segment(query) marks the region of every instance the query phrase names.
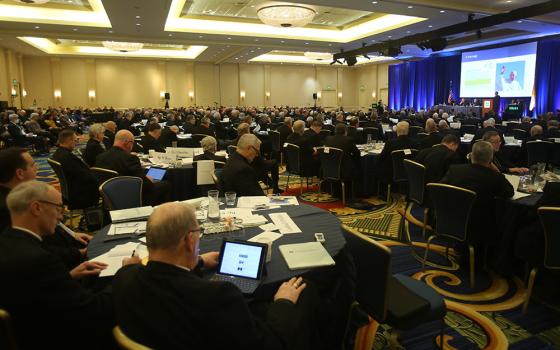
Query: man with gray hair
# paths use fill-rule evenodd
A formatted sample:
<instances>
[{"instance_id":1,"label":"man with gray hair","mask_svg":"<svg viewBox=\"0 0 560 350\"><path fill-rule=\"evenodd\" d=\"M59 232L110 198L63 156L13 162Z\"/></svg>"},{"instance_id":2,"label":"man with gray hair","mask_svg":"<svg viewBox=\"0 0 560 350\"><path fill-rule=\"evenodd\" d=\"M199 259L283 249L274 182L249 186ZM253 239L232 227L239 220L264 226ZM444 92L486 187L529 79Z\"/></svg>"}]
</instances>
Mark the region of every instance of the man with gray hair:
<instances>
[{"instance_id":1,"label":"man with gray hair","mask_svg":"<svg viewBox=\"0 0 560 350\"><path fill-rule=\"evenodd\" d=\"M105 129L102 124L97 123L90 126L89 133L89 139L86 145L86 147L83 153L83 158L86 163L91 167L95 166L95 161L97 156L102 153L106 151L104 143L103 144Z\"/></svg>"},{"instance_id":2,"label":"man with gray hair","mask_svg":"<svg viewBox=\"0 0 560 350\"><path fill-rule=\"evenodd\" d=\"M226 157L220 156L215 155L217 148L217 142L215 138L211 136L207 136L200 141L204 153L198 155L194 157L194 161L205 160L210 160L217 161L225 163L226 161Z\"/></svg>"},{"instance_id":3,"label":"man with gray hair","mask_svg":"<svg viewBox=\"0 0 560 350\"><path fill-rule=\"evenodd\" d=\"M210 123L210 118L205 116L205 117L201 118L200 123L200 125L193 128L193 134L197 134L206 135L214 137L216 136L214 131Z\"/></svg>"},{"instance_id":4,"label":"man with gray hair","mask_svg":"<svg viewBox=\"0 0 560 350\"><path fill-rule=\"evenodd\" d=\"M431 147L435 145L440 143L442 139L441 135L438 133L438 129L435 121L431 118L426 120L425 127L425 133L429 135L424 137L425 138L420 139L418 143L418 147L420 150Z\"/></svg>"},{"instance_id":5,"label":"man with gray hair","mask_svg":"<svg viewBox=\"0 0 560 350\"><path fill-rule=\"evenodd\" d=\"M92 349L112 348L111 329L115 325L111 295L105 291L95 294L87 290L75 280L88 276L97 276L107 265L95 262L84 262L69 271L61 260L43 247L43 238L53 234L58 222L62 219L63 207L61 193L42 181L27 181L16 186L8 195L7 202L11 217L11 227L4 230L0 236L0 274L2 278L2 288L0 288L0 308L7 310L12 315L16 338L20 349L52 348L65 349L78 347ZM133 260L126 259L124 263L140 261L137 257ZM88 340L84 342L84 336L88 336ZM28 334L32 328L33 335Z\"/></svg>"},{"instance_id":6,"label":"man with gray hair","mask_svg":"<svg viewBox=\"0 0 560 350\"><path fill-rule=\"evenodd\" d=\"M223 191L231 191L236 192L238 196L263 196L263 191L259 185L257 173L251 164L260 154L261 141L254 135L249 133L241 136L237 144L237 150L229 158L224 168L221 181Z\"/></svg>"},{"instance_id":7,"label":"man with gray hair","mask_svg":"<svg viewBox=\"0 0 560 350\"><path fill-rule=\"evenodd\" d=\"M305 335L301 328L304 303L298 303L301 294L307 286L299 276L281 284L266 311L264 319L255 316L250 310L248 303L238 288L230 283L200 278L200 269L214 269L218 263L218 252L212 252L199 255L201 231L192 206L181 203L167 203L155 209L148 221L146 235L150 259L146 266L138 265L127 266L119 270L114 279L113 285L117 322L129 337L151 348L160 349L201 348L212 349L292 349L294 340Z\"/></svg>"},{"instance_id":8,"label":"man with gray hair","mask_svg":"<svg viewBox=\"0 0 560 350\"><path fill-rule=\"evenodd\" d=\"M396 125L395 129L397 137L387 141L379 157L379 172L381 180L386 184L391 184L393 176L392 158L391 153L396 150L409 149L415 148L415 144L412 139L410 139L408 135L409 131L409 123L405 121L401 121Z\"/></svg>"},{"instance_id":9,"label":"man with gray hair","mask_svg":"<svg viewBox=\"0 0 560 350\"><path fill-rule=\"evenodd\" d=\"M468 227L467 240L469 244L480 245L492 245L498 243L499 233L495 208L496 206L495 197L508 198L514 196L514 189L510 183L493 164L494 150L491 144L485 141L479 141L473 145L471 156L471 164L451 165L447 173L440 182L468 189L477 193L477 195L471 211ZM482 248L477 250L482 252Z\"/></svg>"}]
</instances>

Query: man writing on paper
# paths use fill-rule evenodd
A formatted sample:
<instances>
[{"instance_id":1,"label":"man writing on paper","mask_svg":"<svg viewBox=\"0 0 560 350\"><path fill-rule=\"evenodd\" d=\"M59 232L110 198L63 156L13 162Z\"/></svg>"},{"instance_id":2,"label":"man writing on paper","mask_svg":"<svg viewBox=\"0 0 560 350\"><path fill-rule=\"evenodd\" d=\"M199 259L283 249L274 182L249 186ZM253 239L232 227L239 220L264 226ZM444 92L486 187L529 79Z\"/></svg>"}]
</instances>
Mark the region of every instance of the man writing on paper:
<instances>
[{"instance_id":1,"label":"man writing on paper","mask_svg":"<svg viewBox=\"0 0 560 350\"><path fill-rule=\"evenodd\" d=\"M117 320L124 333L134 340L152 348L161 349L293 349L291 342L302 336L296 334L300 327L301 305L297 303L301 293L306 287L301 278L294 278L282 284L274 296L274 302L270 304L264 320L254 316L242 294L233 284L202 279L198 274L201 268L216 268L219 254L215 251L198 256L201 231L192 206L182 203L166 203L155 209L148 221L146 235L150 259L146 266L136 265L122 268L115 276L113 284Z\"/></svg>"}]
</instances>

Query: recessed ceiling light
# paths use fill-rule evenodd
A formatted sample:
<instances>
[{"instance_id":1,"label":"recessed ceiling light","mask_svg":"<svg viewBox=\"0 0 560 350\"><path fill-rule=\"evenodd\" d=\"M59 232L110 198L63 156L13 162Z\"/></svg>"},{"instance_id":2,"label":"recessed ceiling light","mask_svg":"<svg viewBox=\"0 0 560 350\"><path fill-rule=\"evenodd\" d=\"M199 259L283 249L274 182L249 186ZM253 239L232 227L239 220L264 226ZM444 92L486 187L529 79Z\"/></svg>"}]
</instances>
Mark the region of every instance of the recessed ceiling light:
<instances>
[{"instance_id":1,"label":"recessed ceiling light","mask_svg":"<svg viewBox=\"0 0 560 350\"><path fill-rule=\"evenodd\" d=\"M240 58L235 58L237 60Z\"/></svg>"},{"instance_id":2,"label":"recessed ceiling light","mask_svg":"<svg viewBox=\"0 0 560 350\"><path fill-rule=\"evenodd\" d=\"M505 2L510 3L512 2L512 0L508 0Z\"/></svg>"},{"instance_id":3,"label":"recessed ceiling light","mask_svg":"<svg viewBox=\"0 0 560 350\"><path fill-rule=\"evenodd\" d=\"M253 50L249 51L252 53L255 51Z\"/></svg>"},{"instance_id":4,"label":"recessed ceiling light","mask_svg":"<svg viewBox=\"0 0 560 350\"><path fill-rule=\"evenodd\" d=\"M328 44L328 46L332 46L332 44Z\"/></svg>"},{"instance_id":5,"label":"recessed ceiling light","mask_svg":"<svg viewBox=\"0 0 560 350\"><path fill-rule=\"evenodd\" d=\"M140 23L136 23L136 26L141 26L141 24Z\"/></svg>"},{"instance_id":6,"label":"recessed ceiling light","mask_svg":"<svg viewBox=\"0 0 560 350\"><path fill-rule=\"evenodd\" d=\"M408 9L412 9L414 7L412 6L408 6Z\"/></svg>"},{"instance_id":7,"label":"recessed ceiling light","mask_svg":"<svg viewBox=\"0 0 560 350\"><path fill-rule=\"evenodd\" d=\"M141 17L142 16L138 15L137 14L136 19L140 19Z\"/></svg>"},{"instance_id":8,"label":"recessed ceiling light","mask_svg":"<svg viewBox=\"0 0 560 350\"><path fill-rule=\"evenodd\" d=\"M305 42L305 45L309 45L309 43L307 42Z\"/></svg>"},{"instance_id":9,"label":"recessed ceiling light","mask_svg":"<svg viewBox=\"0 0 560 350\"><path fill-rule=\"evenodd\" d=\"M255 39L255 42L258 42L259 40L260 39Z\"/></svg>"},{"instance_id":10,"label":"recessed ceiling light","mask_svg":"<svg viewBox=\"0 0 560 350\"><path fill-rule=\"evenodd\" d=\"M282 40L279 42L284 43L286 42Z\"/></svg>"},{"instance_id":11,"label":"recessed ceiling light","mask_svg":"<svg viewBox=\"0 0 560 350\"><path fill-rule=\"evenodd\" d=\"M430 28L431 28L434 26L432 25L427 26Z\"/></svg>"},{"instance_id":12,"label":"recessed ceiling light","mask_svg":"<svg viewBox=\"0 0 560 350\"><path fill-rule=\"evenodd\" d=\"M373 39L372 38L371 42L375 42L377 40Z\"/></svg>"},{"instance_id":13,"label":"recessed ceiling light","mask_svg":"<svg viewBox=\"0 0 560 350\"><path fill-rule=\"evenodd\" d=\"M377 4L379 2L377 1L372 1L372 4Z\"/></svg>"},{"instance_id":14,"label":"recessed ceiling light","mask_svg":"<svg viewBox=\"0 0 560 350\"><path fill-rule=\"evenodd\" d=\"M199 35L198 38L203 38L203 36L201 35Z\"/></svg>"},{"instance_id":15,"label":"recessed ceiling light","mask_svg":"<svg viewBox=\"0 0 560 350\"><path fill-rule=\"evenodd\" d=\"M227 40L231 40L231 37L228 37Z\"/></svg>"},{"instance_id":16,"label":"recessed ceiling light","mask_svg":"<svg viewBox=\"0 0 560 350\"><path fill-rule=\"evenodd\" d=\"M445 13L445 10L440 10L440 13Z\"/></svg>"},{"instance_id":17,"label":"recessed ceiling light","mask_svg":"<svg viewBox=\"0 0 560 350\"><path fill-rule=\"evenodd\" d=\"M520 20L518 21L516 22L518 23L520 23L524 22Z\"/></svg>"},{"instance_id":18,"label":"recessed ceiling light","mask_svg":"<svg viewBox=\"0 0 560 350\"><path fill-rule=\"evenodd\" d=\"M257 50L260 50L262 48L258 47Z\"/></svg>"},{"instance_id":19,"label":"recessed ceiling light","mask_svg":"<svg viewBox=\"0 0 560 350\"><path fill-rule=\"evenodd\" d=\"M78 29L76 28L74 28L73 31L78 31Z\"/></svg>"},{"instance_id":20,"label":"recessed ceiling light","mask_svg":"<svg viewBox=\"0 0 560 350\"><path fill-rule=\"evenodd\" d=\"M113 31L111 30L107 31L110 33L113 33Z\"/></svg>"},{"instance_id":21,"label":"recessed ceiling light","mask_svg":"<svg viewBox=\"0 0 560 350\"><path fill-rule=\"evenodd\" d=\"M169 37L173 36L171 35L173 34L168 34Z\"/></svg>"},{"instance_id":22,"label":"recessed ceiling light","mask_svg":"<svg viewBox=\"0 0 560 350\"><path fill-rule=\"evenodd\" d=\"M40 26L36 26L33 28L37 29L40 29Z\"/></svg>"}]
</instances>

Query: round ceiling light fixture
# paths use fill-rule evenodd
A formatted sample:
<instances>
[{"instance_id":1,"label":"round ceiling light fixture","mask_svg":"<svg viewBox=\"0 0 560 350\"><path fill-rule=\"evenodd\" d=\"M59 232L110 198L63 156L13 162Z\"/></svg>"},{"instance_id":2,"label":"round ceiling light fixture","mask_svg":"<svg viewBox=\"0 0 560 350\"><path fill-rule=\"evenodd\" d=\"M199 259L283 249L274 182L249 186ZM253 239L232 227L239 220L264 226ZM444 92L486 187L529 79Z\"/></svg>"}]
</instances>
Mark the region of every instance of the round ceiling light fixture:
<instances>
[{"instance_id":1,"label":"round ceiling light fixture","mask_svg":"<svg viewBox=\"0 0 560 350\"><path fill-rule=\"evenodd\" d=\"M331 60L333 59L333 55L331 53L323 52L304 52L304 56L310 59L319 61L326 60Z\"/></svg>"},{"instance_id":2,"label":"round ceiling light fixture","mask_svg":"<svg viewBox=\"0 0 560 350\"><path fill-rule=\"evenodd\" d=\"M311 22L316 14L316 11L308 7L297 5L273 5L261 7L257 11L257 15L262 22L268 25L279 27L302 27Z\"/></svg>"},{"instance_id":3,"label":"round ceiling light fixture","mask_svg":"<svg viewBox=\"0 0 560 350\"><path fill-rule=\"evenodd\" d=\"M113 51L124 52L132 52L137 51L143 48L144 44L142 43L129 42L107 41L103 41L102 43L104 47Z\"/></svg>"}]
</instances>

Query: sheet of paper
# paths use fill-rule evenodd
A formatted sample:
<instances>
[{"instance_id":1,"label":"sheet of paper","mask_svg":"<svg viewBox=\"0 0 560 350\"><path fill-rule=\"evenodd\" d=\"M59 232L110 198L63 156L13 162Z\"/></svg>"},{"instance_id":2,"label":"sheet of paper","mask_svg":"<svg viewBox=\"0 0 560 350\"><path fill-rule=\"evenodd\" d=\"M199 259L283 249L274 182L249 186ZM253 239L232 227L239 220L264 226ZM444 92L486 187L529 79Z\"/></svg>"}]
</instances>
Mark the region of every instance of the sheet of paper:
<instances>
[{"instance_id":1,"label":"sheet of paper","mask_svg":"<svg viewBox=\"0 0 560 350\"><path fill-rule=\"evenodd\" d=\"M128 221L142 219L149 217L153 211L153 206L145 206L143 207L133 208L118 210L110 211L111 220L114 222L124 221Z\"/></svg>"},{"instance_id":2,"label":"sheet of paper","mask_svg":"<svg viewBox=\"0 0 560 350\"><path fill-rule=\"evenodd\" d=\"M267 223L269 224L262 225L258 227L264 231L274 231L278 230L278 227L272 223Z\"/></svg>"},{"instance_id":3,"label":"sheet of paper","mask_svg":"<svg viewBox=\"0 0 560 350\"><path fill-rule=\"evenodd\" d=\"M292 219L291 219L287 213L272 213L268 215L270 218L277 227L282 234L300 233L302 232Z\"/></svg>"},{"instance_id":4,"label":"sheet of paper","mask_svg":"<svg viewBox=\"0 0 560 350\"><path fill-rule=\"evenodd\" d=\"M231 217L240 219L244 220L252 217L253 216L252 211L250 208L230 208L222 210L221 211L221 216L224 217L230 216Z\"/></svg>"},{"instance_id":5,"label":"sheet of paper","mask_svg":"<svg viewBox=\"0 0 560 350\"><path fill-rule=\"evenodd\" d=\"M202 160L197 162L197 175L196 173L197 179L197 185L209 185L214 184L213 178L212 177L212 173L214 170L214 162L211 160Z\"/></svg>"},{"instance_id":6,"label":"sheet of paper","mask_svg":"<svg viewBox=\"0 0 560 350\"><path fill-rule=\"evenodd\" d=\"M102 270L99 277L112 276L122 267L122 262L125 257L130 257L133 251L142 259L148 256L148 251L146 246L142 245L135 242L130 242L125 244L119 245L115 247L108 252L92 259L90 261L102 262L108 265L106 269Z\"/></svg>"},{"instance_id":7,"label":"sheet of paper","mask_svg":"<svg viewBox=\"0 0 560 350\"><path fill-rule=\"evenodd\" d=\"M237 205L238 208L254 208L255 206L262 205L260 206L266 205L269 203L269 199L265 196L244 196L238 198Z\"/></svg>"},{"instance_id":8,"label":"sheet of paper","mask_svg":"<svg viewBox=\"0 0 560 350\"><path fill-rule=\"evenodd\" d=\"M510 183L515 191L517 191L518 187L519 187L520 177L515 175L505 174L504 174L506 178Z\"/></svg>"},{"instance_id":9,"label":"sheet of paper","mask_svg":"<svg viewBox=\"0 0 560 350\"><path fill-rule=\"evenodd\" d=\"M512 199L515 200L519 199L532 195L528 193L524 193L516 191L515 191L514 196L513 195Z\"/></svg>"},{"instance_id":10,"label":"sheet of paper","mask_svg":"<svg viewBox=\"0 0 560 350\"><path fill-rule=\"evenodd\" d=\"M246 217L248 218L243 219L242 225L245 227L249 227L258 226L265 224L268 220L264 216L260 215L253 215L250 217Z\"/></svg>"},{"instance_id":11,"label":"sheet of paper","mask_svg":"<svg viewBox=\"0 0 560 350\"><path fill-rule=\"evenodd\" d=\"M278 233L269 231L265 231L255 236L248 240L248 241L255 242L272 242L279 238L283 236L283 235Z\"/></svg>"}]
</instances>

